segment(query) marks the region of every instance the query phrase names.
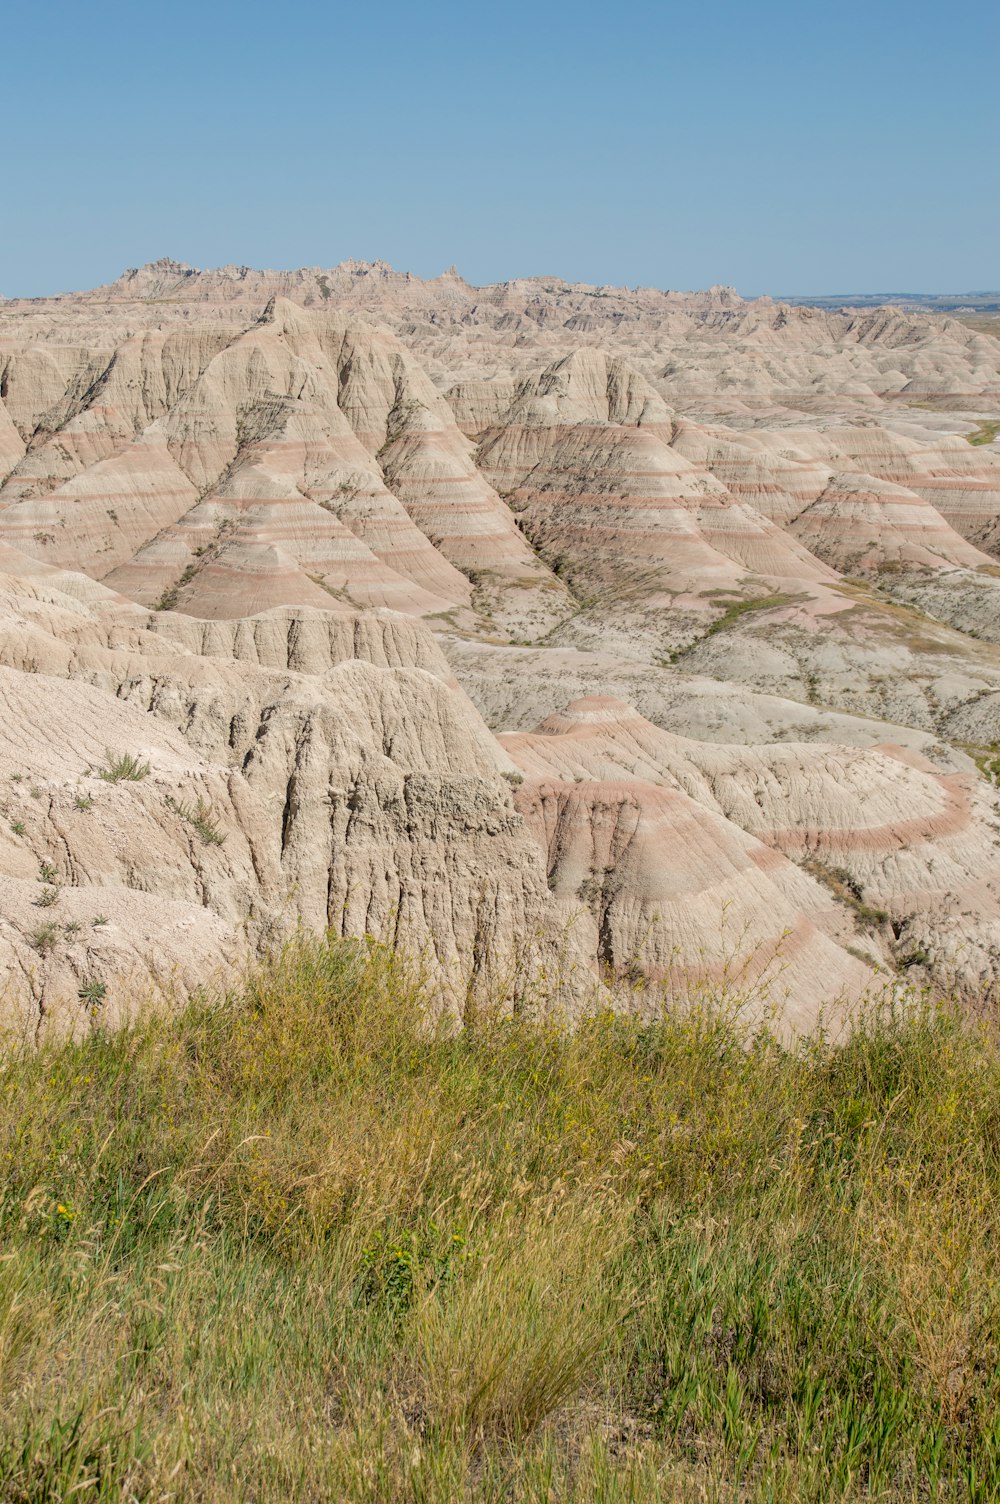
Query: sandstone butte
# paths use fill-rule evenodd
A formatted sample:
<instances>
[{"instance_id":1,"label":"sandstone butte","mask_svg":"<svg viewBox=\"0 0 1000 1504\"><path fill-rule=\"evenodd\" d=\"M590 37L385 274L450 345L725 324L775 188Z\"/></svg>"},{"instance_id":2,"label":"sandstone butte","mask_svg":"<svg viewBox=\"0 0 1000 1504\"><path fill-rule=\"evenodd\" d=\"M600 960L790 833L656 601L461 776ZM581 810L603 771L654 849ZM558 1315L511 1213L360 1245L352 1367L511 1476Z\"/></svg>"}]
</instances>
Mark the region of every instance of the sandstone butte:
<instances>
[{"instance_id":1,"label":"sandstone butte","mask_svg":"<svg viewBox=\"0 0 1000 1504\"><path fill-rule=\"evenodd\" d=\"M832 311L745 300L725 287L695 294L582 286L544 277L475 289L453 271L427 283L377 262L275 273L234 266L206 272L163 260L87 293L0 302L0 934L4 1026L30 1036L85 1031L96 1000L112 1022L148 995L171 999L228 974L299 926L383 938L421 955L455 1011L478 989L511 1002L530 981L570 1008L615 980L644 977L680 991L733 986L794 1031L843 1025L862 996L898 979L984 1003L1000 990L1000 458L1000 342L956 319L884 308Z\"/></svg>"}]
</instances>

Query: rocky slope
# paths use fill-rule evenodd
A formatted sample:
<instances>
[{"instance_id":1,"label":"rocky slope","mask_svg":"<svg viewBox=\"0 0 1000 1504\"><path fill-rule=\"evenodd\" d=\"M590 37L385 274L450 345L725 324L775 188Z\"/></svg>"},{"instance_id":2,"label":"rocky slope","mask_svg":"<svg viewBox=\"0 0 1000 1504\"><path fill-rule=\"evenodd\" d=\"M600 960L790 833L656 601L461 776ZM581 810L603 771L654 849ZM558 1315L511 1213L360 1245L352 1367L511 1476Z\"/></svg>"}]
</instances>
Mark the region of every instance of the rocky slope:
<instances>
[{"instance_id":1,"label":"rocky slope","mask_svg":"<svg viewBox=\"0 0 1000 1504\"><path fill-rule=\"evenodd\" d=\"M745 301L725 288L698 295L581 287L546 278L476 290L453 273L426 284L379 264L277 274L232 267L205 273L164 261L89 293L0 305L0 675L7 733L0 740L2 949L7 1013L20 1029L83 1027L94 1002L114 1016L149 988L180 994L301 923L393 938L424 954L456 1011L470 986L515 998L529 962L574 1007L601 981L645 975L681 988L741 985L793 1027L842 1018L862 991L896 975L987 999L1000 980L1000 809L1000 454L988 438L1000 404L1000 342L951 320L888 309L836 312ZM140 778L111 777L126 757Z\"/></svg>"}]
</instances>

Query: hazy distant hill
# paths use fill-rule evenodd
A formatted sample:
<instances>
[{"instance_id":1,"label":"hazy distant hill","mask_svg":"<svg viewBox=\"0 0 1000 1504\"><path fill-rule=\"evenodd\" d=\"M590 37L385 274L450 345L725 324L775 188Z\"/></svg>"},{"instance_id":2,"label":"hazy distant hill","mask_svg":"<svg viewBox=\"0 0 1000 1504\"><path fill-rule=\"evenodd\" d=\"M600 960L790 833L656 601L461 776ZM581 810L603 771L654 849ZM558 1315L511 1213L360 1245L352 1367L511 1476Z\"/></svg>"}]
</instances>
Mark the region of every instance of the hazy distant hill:
<instances>
[{"instance_id":1,"label":"hazy distant hill","mask_svg":"<svg viewBox=\"0 0 1000 1504\"><path fill-rule=\"evenodd\" d=\"M806 296L798 295L782 295L775 300L794 306L813 307L828 309L876 307L890 305L908 310L944 313L953 312L970 312L993 313L1000 312L1000 291L980 291L976 292L935 294L912 292L847 293Z\"/></svg>"}]
</instances>

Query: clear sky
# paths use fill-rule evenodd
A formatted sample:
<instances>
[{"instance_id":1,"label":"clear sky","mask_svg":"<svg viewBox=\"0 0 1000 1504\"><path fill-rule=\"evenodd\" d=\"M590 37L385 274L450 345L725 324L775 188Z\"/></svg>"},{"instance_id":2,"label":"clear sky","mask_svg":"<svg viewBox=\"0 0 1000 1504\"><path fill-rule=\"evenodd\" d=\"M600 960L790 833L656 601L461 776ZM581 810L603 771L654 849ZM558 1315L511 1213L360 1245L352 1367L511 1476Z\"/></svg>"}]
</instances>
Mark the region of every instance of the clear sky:
<instances>
[{"instance_id":1,"label":"clear sky","mask_svg":"<svg viewBox=\"0 0 1000 1504\"><path fill-rule=\"evenodd\" d=\"M173 0L165 6L118 0L37 0L6 6L0 34L0 294L27 295L91 286L163 254L198 265L328 266L346 258L385 258L398 268L435 276L452 262L473 283L542 273L589 281L691 288L722 282L757 292L961 291L1000 287L1000 7L995 0L843 0L836 4L784 0L599 3L583 0L507 0L503 3L272 0Z\"/></svg>"}]
</instances>

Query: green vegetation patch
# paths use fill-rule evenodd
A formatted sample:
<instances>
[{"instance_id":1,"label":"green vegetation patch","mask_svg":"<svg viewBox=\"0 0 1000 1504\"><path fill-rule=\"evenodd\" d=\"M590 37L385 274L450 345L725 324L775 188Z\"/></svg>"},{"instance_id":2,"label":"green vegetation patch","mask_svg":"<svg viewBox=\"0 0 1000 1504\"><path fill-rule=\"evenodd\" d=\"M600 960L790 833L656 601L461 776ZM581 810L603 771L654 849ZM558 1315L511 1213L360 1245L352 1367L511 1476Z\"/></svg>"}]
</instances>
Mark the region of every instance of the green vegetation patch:
<instances>
[{"instance_id":1,"label":"green vegetation patch","mask_svg":"<svg viewBox=\"0 0 1000 1504\"><path fill-rule=\"evenodd\" d=\"M1000 1054L993 1031L920 1006L873 1011L842 1049L819 1037L788 1051L764 1034L752 1040L724 1008L694 1005L651 1022L603 1013L569 1032L556 1023L478 1013L462 1032L429 1025L419 977L381 947L333 942L296 944L229 997L112 1033L102 1026L103 984L80 984L81 1042L28 1051L11 1042L0 1074L0 1499L25 1500L635 1500L994 1500L1000 1468L1000 1309L995 1265L1000 1223Z\"/></svg>"},{"instance_id":2,"label":"green vegetation patch","mask_svg":"<svg viewBox=\"0 0 1000 1504\"><path fill-rule=\"evenodd\" d=\"M978 446L993 443L1000 434L1000 420L983 422L979 425L975 431L967 436L968 442L974 446Z\"/></svg>"},{"instance_id":3,"label":"green vegetation patch","mask_svg":"<svg viewBox=\"0 0 1000 1504\"><path fill-rule=\"evenodd\" d=\"M679 661L694 648L717 634L728 630L747 615L777 609L787 605L800 598L793 595L778 593L740 600L726 604L722 614L706 628L698 638L687 646L674 651L658 661L661 666L667 666Z\"/></svg>"},{"instance_id":4,"label":"green vegetation patch","mask_svg":"<svg viewBox=\"0 0 1000 1504\"><path fill-rule=\"evenodd\" d=\"M994 743L988 747L975 749L972 754L978 768L984 778L996 787L1000 789L1000 745Z\"/></svg>"},{"instance_id":5,"label":"green vegetation patch","mask_svg":"<svg viewBox=\"0 0 1000 1504\"><path fill-rule=\"evenodd\" d=\"M746 615L779 608L791 603L796 598L790 595L778 593L737 601L727 605L722 616L710 625L705 635L709 637L719 632L727 630Z\"/></svg>"}]
</instances>

